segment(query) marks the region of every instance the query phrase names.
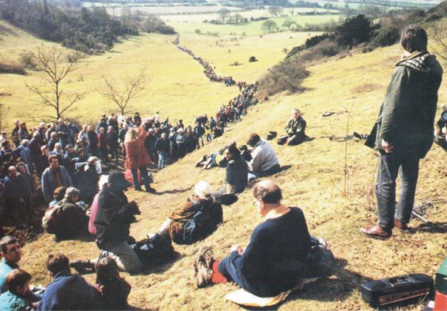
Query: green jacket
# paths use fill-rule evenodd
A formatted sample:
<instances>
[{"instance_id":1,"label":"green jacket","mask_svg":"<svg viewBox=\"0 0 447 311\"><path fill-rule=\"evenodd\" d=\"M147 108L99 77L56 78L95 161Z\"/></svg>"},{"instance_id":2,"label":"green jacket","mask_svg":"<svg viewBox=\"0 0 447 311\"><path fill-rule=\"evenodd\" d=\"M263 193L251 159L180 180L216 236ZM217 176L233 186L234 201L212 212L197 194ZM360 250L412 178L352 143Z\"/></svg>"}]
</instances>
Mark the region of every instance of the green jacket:
<instances>
[{"instance_id":1,"label":"green jacket","mask_svg":"<svg viewBox=\"0 0 447 311\"><path fill-rule=\"evenodd\" d=\"M287 122L285 129L287 134L290 136L301 133L305 136L306 122L301 116L299 118L295 120L292 116Z\"/></svg>"},{"instance_id":2,"label":"green jacket","mask_svg":"<svg viewBox=\"0 0 447 311\"><path fill-rule=\"evenodd\" d=\"M402 155L406 155L414 153L423 159L430 149L433 142L433 128L437 105L438 97L438 92L442 79L443 70L435 56L431 55L427 52L416 52L397 63L382 106L379 115L377 134L375 144L376 149L382 149L381 144L382 139L393 145L393 152Z\"/></svg>"}]
</instances>

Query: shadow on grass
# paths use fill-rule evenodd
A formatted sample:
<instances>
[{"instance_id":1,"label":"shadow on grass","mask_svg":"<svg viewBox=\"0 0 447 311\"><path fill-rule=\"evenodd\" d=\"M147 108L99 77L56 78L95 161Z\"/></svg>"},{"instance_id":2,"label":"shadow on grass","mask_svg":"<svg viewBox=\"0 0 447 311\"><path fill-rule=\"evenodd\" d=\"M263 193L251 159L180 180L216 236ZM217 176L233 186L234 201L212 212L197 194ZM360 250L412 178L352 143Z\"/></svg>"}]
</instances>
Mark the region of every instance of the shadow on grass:
<instances>
[{"instance_id":1,"label":"shadow on grass","mask_svg":"<svg viewBox=\"0 0 447 311\"><path fill-rule=\"evenodd\" d=\"M412 228L408 230L410 234L411 233L421 232L426 233L447 233L447 222L435 222L433 224L432 222L425 224L421 224L420 226L416 228Z\"/></svg>"},{"instance_id":2,"label":"shadow on grass","mask_svg":"<svg viewBox=\"0 0 447 311\"><path fill-rule=\"evenodd\" d=\"M192 186L187 188L181 189L165 190L166 191L158 192L154 193L154 195L172 194L177 194L186 192L191 190L193 188Z\"/></svg>"},{"instance_id":3,"label":"shadow on grass","mask_svg":"<svg viewBox=\"0 0 447 311\"><path fill-rule=\"evenodd\" d=\"M241 307L247 310L278 310L285 302L293 300L309 300L329 302L332 301L341 301L349 299L353 291L359 289L361 283L373 280L353 271L344 268L346 267L347 261L343 259L337 259L331 278L323 278L313 283L307 285L301 290L291 293L286 300L277 305L264 308Z\"/></svg>"},{"instance_id":4,"label":"shadow on grass","mask_svg":"<svg viewBox=\"0 0 447 311\"><path fill-rule=\"evenodd\" d=\"M151 264L144 268L144 269L139 275L159 274L163 274L167 271L173 266L175 262L183 258L183 255L176 251L175 251L172 257L172 258L169 259L162 262L155 262Z\"/></svg>"}]
</instances>

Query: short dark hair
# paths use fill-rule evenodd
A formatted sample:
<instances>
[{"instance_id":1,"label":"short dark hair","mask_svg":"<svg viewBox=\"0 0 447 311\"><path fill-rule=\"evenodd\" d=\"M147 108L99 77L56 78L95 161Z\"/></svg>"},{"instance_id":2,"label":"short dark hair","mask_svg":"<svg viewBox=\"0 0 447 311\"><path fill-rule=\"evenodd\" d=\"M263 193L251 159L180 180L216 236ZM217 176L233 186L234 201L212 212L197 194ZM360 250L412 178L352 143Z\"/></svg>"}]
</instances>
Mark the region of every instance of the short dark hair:
<instances>
[{"instance_id":1,"label":"short dark hair","mask_svg":"<svg viewBox=\"0 0 447 311\"><path fill-rule=\"evenodd\" d=\"M254 147L260 140L260 136L258 134L254 133L252 133L252 135L251 133L247 142L248 145L252 147Z\"/></svg>"},{"instance_id":2,"label":"short dark hair","mask_svg":"<svg viewBox=\"0 0 447 311\"><path fill-rule=\"evenodd\" d=\"M98 262L96 266L96 270L97 276L96 283L103 284L105 284L115 280L119 278L119 270L116 262L113 258L109 257L104 257L106 258L103 258Z\"/></svg>"},{"instance_id":3,"label":"short dark hair","mask_svg":"<svg viewBox=\"0 0 447 311\"><path fill-rule=\"evenodd\" d=\"M7 235L9 236L4 236L0 241L0 251L4 253L8 252L7 251L7 245L9 245L13 244L18 243L18 240L13 236Z\"/></svg>"},{"instance_id":4,"label":"short dark hair","mask_svg":"<svg viewBox=\"0 0 447 311\"><path fill-rule=\"evenodd\" d=\"M6 278L5 284L7 289L13 294L17 294L17 288L21 286L23 286L32 279L32 276L28 273L20 269L15 269L9 273Z\"/></svg>"},{"instance_id":5,"label":"short dark hair","mask_svg":"<svg viewBox=\"0 0 447 311\"><path fill-rule=\"evenodd\" d=\"M70 269L68 256L67 258L64 254L50 254L47 261L46 266L48 270L49 271L54 275L64 270L68 270Z\"/></svg>"},{"instance_id":6,"label":"short dark hair","mask_svg":"<svg viewBox=\"0 0 447 311\"><path fill-rule=\"evenodd\" d=\"M48 163L49 161L50 165L53 159L57 159L59 163L59 157L56 155L50 155L48 158Z\"/></svg>"},{"instance_id":7,"label":"short dark hair","mask_svg":"<svg viewBox=\"0 0 447 311\"><path fill-rule=\"evenodd\" d=\"M426 31L421 27L417 25L409 25L402 31L401 38L401 44L404 49L409 52L412 53L416 51L426 51L427 47L428 39Z\"/></svg>"},{"instance_id":8,"label":"short dark hair","mask_svg":"<svg viewBox=\"0 0 447 311\"><path fill-rule=\"evenodd\" d=\"M253 195L257 200L261 200L265 203L270 204L275 204L279 203L282 199L282 192L278 185L275 183L271 181L270 182L266 181L261 181L263 182L258 182L254 187L253 191Z\"/></svg>"},{"instance_id":9,"label":"short dark hair","mask_svg":"<svg viewBox=\"0 0 447 311\"><path fill-rule=\"evenodd\" d=\"M233 143L228 146L228 152L232 155L233 159L238 159L241 155L241 154L240 150L236 147L236 143Z\"/></svg>"}]
</instances>

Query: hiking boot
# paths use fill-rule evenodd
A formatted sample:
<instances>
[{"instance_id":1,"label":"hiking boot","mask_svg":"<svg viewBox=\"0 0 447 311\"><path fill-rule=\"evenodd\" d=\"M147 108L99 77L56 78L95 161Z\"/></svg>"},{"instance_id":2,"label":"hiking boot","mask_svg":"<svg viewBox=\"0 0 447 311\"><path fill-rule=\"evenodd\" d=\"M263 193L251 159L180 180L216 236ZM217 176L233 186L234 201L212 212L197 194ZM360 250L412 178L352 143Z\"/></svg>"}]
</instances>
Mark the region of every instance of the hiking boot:
<instances>
[{"instance_id":1,"label":"hiking boot","mask_svg":"<svg viewBox=\"0 0 447 311\"><path fill-rule=\"evenodd\" d=\"M388 230L383 228L378 225L373 225L375 226L367 227L362 227L359 231L368 237L376 239L384 240L390 238L392 235L392 231L388 229Z\"/></svg>"},{"instance_id":2,"label":"hiking boot","mask_svg":"<svg viewBox=\"0 0 447 311\"><path fill-rule=\"evenodd\" d=\"M407 224L403 223L397 219L395 217L394 222L394 227L396 227L398 229L403 231L408 230L408 228Z\"/></svg>"},{"instance_id":3,"label":"hiking boot","mask_svg":"<svg viewBox=\"0 0 447 311\"><path fill-rule=\"evenodd\" d=\"M201 248L197 257L196 258L196 263L201 262L205 264L205 265L208 269L212 269L213 264L215 261L213 253L211 247L209 247L205 246Z\"/></svg>"},{"instance_id":4,"label":"hiking boot","mask_svg":"<svg viewBox=\"0 0 447 311\"><path fill-rule=\"evenodd\" d=\"M194 264L195 269L196 283L198 288L202 288L212 284L212 282L213 270L206 267L204 262L200 261Z\"/></svg>"},{"instance_id":5,"label":"hiking boot","mask_svg":"<svg viewBox=\"0 0 447 311\"><path fill-rule=\"evenodd\" d=\"M80 274L94 273L96 271L94 262L93 264L90 260L78 260L71 263L70 262L70 267L77 271Z\"/></svg>"}]
</instances>

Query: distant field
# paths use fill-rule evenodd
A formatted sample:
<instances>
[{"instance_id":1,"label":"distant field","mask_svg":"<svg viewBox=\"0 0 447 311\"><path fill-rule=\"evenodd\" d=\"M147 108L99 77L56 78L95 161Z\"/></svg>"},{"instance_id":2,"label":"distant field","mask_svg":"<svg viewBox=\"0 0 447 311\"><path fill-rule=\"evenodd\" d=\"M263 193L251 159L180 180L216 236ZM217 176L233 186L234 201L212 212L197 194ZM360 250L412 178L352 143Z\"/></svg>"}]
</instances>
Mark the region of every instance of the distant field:
<instances>
[{"instance_id":1,"label":"distant field","mask_svg":"<svg viewBox=\"0 0 447 311\"><path fill-rule=\"evenodd\" d=\"M228 9L232 11L241 11L240 8L233 7L211 6L148 6L132 4L123 6L116 4L97 4L93 6L100 7L105 6L109 13L115 15L120 15L123 8L130 9L134 11L139 11L143 13L156 15L163 14L198 14L203 13L216 12L224 8ZM86 6L87 7L91 7L94 5Z\"/></svg>"},{"instance_id":2,"label":"distant field","mask_svg":"<svg viewBox=\"0 0 447 311\"><path fill-rule=\"evenodd\" d=\"M237 39L233 37L216 38L209 36L199 36L192 34L186 34L181 36L180 40L181 44L186 46L204 58L215 66L217 72L221 74L230 75L238 81L243 81L254 82L266 73L266 69L275 65L285 57L284 49L290 50L295 46L302 44L305 40L311 36L317 35L319 33L283 32L274 34L265 35L261 38L260 36L254 36L239 38ZM258 61L250 63L248 60L251 56L255 56ZM242 64L238 66L231 66L235 62Z\"/></svg>"},{"instance_id":3,"label":"distant field","mask_svg":"<svg viewBox=\"0 0 447 311\"><path fill-rule=\"evenodd\" d=\"M247 35L258 35L263 34L262 25L265 21L258 21L235 25L216 25L205 23L189 22L172 22L170 21L166 23L175 28L179 33L194 33L198 28L202 33L206 33L233 34L241 35L244 33ZM344 18L340 15L323 15L309 16L291 16L290 18L294 20L298 24L303 26L307 24L317 24L331 21L337 21L341 18ZM280 28L286 18L287 17L271 18Z\"/></svg>"},{"instance_id":4,"label":"distant field","mask_svg":"<svg viewBox=\"0 0 447 311\"><path fill-rule=\"evenodd\" d=\"M106 100L95 91L102 82L102 76L110 77L119 82L123 77L137 75L141 68L147 67L150 81L147 90L131 104L130 111L138 111L144 115L149 115L159 111L162 117L170 116L172 120L183 119L188 123L199 113L214 113L218 107L238 94L238 87L227 87L219 83L212 83L204 76L202 67L187 54L179 51L172 43L174 36L152 35L141 35L118 45L112 51L103 55L87 57L80 62L83 67L68 78L64 87L67 92L91 90L91 92L77 105L78 109L67 116L77 116L87 121L97 120L101 114L117 111L113 103ZM218 38L218 47L214 37L195 35L182 35L181 42L206 59L212 61L219 75L232 75L238 80L255 81L272 66L284 58L283 48L290 50L293 46L303 43L308 34L296 33L279 33L262 37L258 36L231 42L229 37ZM28 76L0 75L0 91L12 94L12 96L0 98L6 109L4 119L9 120L17 118L29 121L49 112L34 103L38 99L26 88L27 84L43 84L43 73L30 71ZM2 37L5 44L0 45L0 60L17 60L21 52L34 49L41 44L50 45L11 27L13 33ZM255 55L260 61L248 64L248 57ZM235 67L229 65L236 61L244 65Z\"/></svg>"},{"instance_id":5,"label":"distant field","mask_svg":"<svg viewBox=\"0 0 447 311\"><path fill-rule=\"evenodd\" d=\"M186 14L166 15L160 17L165 21L180 22L202 22L205 20L218 20L219 18L218 12L213 14L204 14L184 15ZM310 12L319 12L323 13L330 12L339 12L335 10L317 9L307 8L295 8L291 9L284 9L283 14L288 15ZM251 17L255 18L264 17L271 17L268 11L264 9L262 10L252 10L239 12L237 13L241 15L246 18L250 19Z\"/></svg>"}]
</instances>

